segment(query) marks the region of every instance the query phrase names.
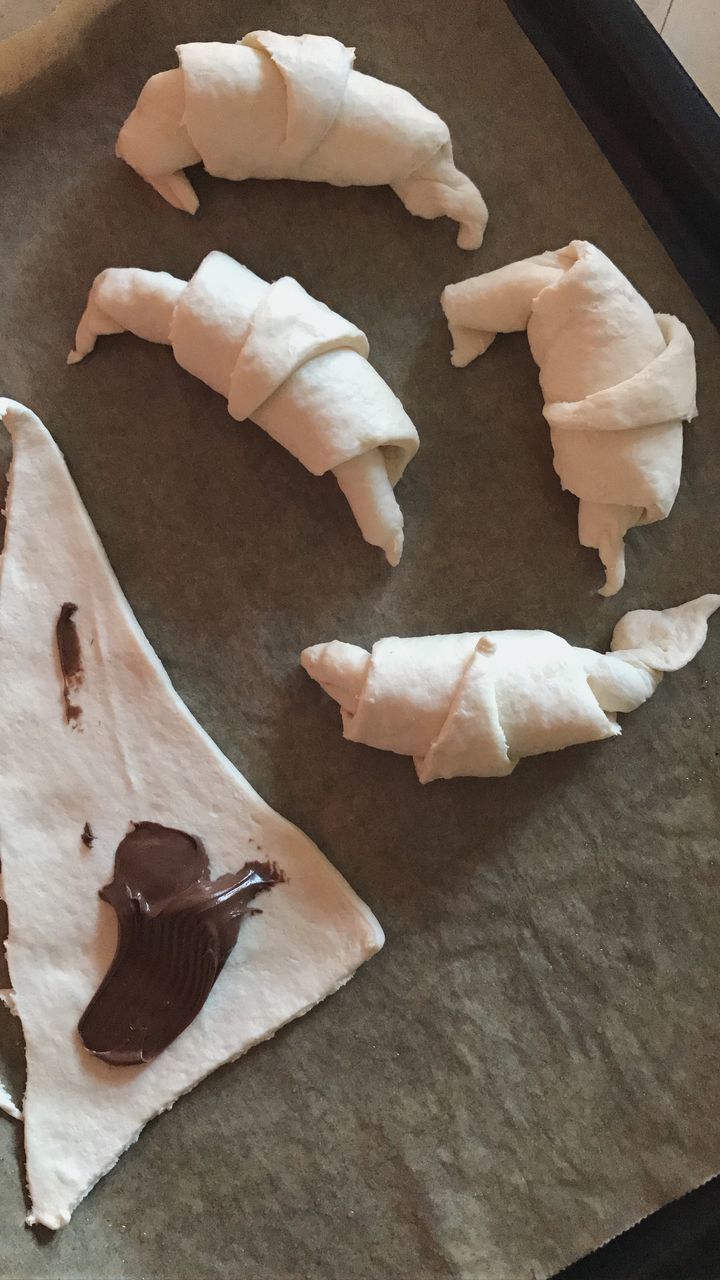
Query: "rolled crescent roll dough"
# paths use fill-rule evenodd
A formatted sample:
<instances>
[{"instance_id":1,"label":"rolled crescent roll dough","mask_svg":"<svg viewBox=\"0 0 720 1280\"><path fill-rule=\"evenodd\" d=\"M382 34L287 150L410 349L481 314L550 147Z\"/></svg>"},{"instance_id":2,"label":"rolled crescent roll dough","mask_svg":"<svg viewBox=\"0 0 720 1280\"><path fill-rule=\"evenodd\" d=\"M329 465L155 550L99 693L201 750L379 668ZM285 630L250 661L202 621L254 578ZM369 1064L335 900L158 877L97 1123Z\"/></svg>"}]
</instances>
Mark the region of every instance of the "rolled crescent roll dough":
<instances>
[{"instance_id":1,"label":"rolled crescent roll dough","mask_svg":"<svg viewBox=\"0 0 720 1280\"><path fill-rule=\"evenodd\" d=\"M96 276L68 363L78 362L93 349L98 335L129 331L150 341L171 345L178 363L228 399L229 413L237 420L251 418L316 476L333 470L366 541L383 549L391 566L399 562L403 544L403 517L392 490L419 446L417 432L398 399L366 359L370 350L365 333L308 295L295 280L286 277L269 284L223 253L213 252L206 257L188 284L165 273L113 267Z\"/></svg>"},{"instance_id":2,"label":"rolled crescent roll dough","mask_svg":"<svg viewBox=\"0 0 720 1280\"><path fill-rule=\"evenodd\" d=\"M336 640L306 648L301 655L302 666L340 706L346 739L412 757L421 783L458 776L503 776L512 772L520 758L615 736L621 732L615 715L637 709L653 694L665 672L679 670L697 654L706 639L708 618L720 605L720 595L709 595L665 611L640 610L628 614L616 625L609 654L572 646L556 635L543 631L507 631L386 639L376 642L371 652Z\"/></svg>"},{"instance_id":3,"label":"rolled crescent roll dough","mask_svg":"<svg viewBox=\"0 0 720 1280\"><path fill-rule=\"evenodd\" d=\"M684 324L674 316L653 313L649 305L609 259L591 243L577 240L557 251L544 253L445 288L441 299L454 343L452 363L462 368L486 350L498 332L527 330L532 355L539 367L545 417L550 425L555 468L563 487L579 497L579 539L582 545L597 548L606 570L606 582L599 594L611 596L622 587L625 575L624 535L631 527L664 519L672 508L680 482L682 459L682 423L696 417L696 372L693 339Z\"/></svg>"},{"instance_id":4,"label":"rolled crescent roll dough","mask_svg":"<svg viewBox=\"0 0 720 1280\"><path fill-rule=\"evenodd\" d=\"M4 400L0 412L14 439L5 548L0 564L0 795L3 882L9 917L8 962L27 1051L27 1087L24 1104L27 1177L32 1206L29 1220L56 1229L67 1223L75 1206L136 1139L144 1125L221 1064L231 1061L343 985L384 940L374 916L307 837L269 808L200 727L177 694L129 608L56 446L39 420L26 407ZM156 1060L139 1067L113 1067L84 1049L77 1024L110 964L118 931L114 912L97 894L113 877L115 852L132 822L158 822L196 835L205 845L214 877L258 858L275 861L288 879L260 901L262 912L245 921L234 949L198 1016ZM71 724L64 714L62 676L55 639L58 614L64 602L73 602L84 676L73 696L83 714ZM90 849L81 840L86 822L95 835Z\"/></svg>"},{"instance_id":5,"label":"rolled crescent roll dough","mask_svg":"<svg viewBox=\"0 0 720 1280\"><path fill-rule=\"evenodd\" d=\"M450 132L444 121L404 90L353 70L355 50L328 36L291 36L256 30L236 44L213 42L178 45L179 69L158 73L146 83L135 107L120 131L115 151L174 207L194 214L199 202L183 169L200 161L211 175L232 179L295 179L344 186L390 185L411 213L431 219L445 214L460 224L458 245L475 250L482 242L488 215L484 200L472 182L455 167Z\"/></svg>"}]
</instances>

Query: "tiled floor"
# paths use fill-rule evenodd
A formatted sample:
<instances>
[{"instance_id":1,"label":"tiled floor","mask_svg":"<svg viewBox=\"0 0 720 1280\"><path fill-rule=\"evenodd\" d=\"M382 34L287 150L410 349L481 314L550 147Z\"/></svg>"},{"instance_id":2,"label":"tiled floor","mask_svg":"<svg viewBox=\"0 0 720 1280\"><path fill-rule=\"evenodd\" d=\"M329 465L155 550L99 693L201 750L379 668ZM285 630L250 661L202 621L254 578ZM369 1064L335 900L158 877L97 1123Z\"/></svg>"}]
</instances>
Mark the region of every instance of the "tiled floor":
<instances>
[{"instance_id":1,"label":"tiled floor","mask_svg":"<svg viewBox=\"0 0 720 1280\"><path fill-rule=\"evenodd\" d=\"M720 0L637 0L642 9L716 110L720 113Z\"/></svg>"}]
</instances>

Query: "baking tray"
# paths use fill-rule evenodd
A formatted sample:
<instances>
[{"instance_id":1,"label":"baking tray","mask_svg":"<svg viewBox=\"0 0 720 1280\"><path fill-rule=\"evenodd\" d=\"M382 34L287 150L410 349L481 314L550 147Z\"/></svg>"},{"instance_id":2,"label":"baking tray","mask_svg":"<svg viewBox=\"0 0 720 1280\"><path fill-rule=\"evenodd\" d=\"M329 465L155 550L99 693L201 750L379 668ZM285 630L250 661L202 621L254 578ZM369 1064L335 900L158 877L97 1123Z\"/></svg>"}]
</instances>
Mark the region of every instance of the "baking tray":
<instances>
[{"instance_id":1,"label":"baking tray","mask_svg":"<svg viewBox=\"0 0 720 1280\"><path fill-rule=\"evenodd\" d=\"M219 2L125 0L94 20L77 46L3 105L0 126L0 386L39 412L57 438L130 602L188 706L264 797L312 836L376 912L387 932L387 947L336 997L200 1087L152 1125L55 1238L24 1230L16 1128L0 1128L0 1258L6 1277L242 1277L252 1280L457 1276L480 1280L547 1276L715 1173L720 1165L717 986L719 627L701 655L628 720L622 739L523 762L511 778L418 785L410 761L341 742L337 710L297 667L303 646L336 636L366 645L379 636L511 626L553 628L575 643L603 647L626 609L674 604L718 587L720 339L546 66L500 0L419 0ZM171 211L113 156L114 136L148 74L173 64L173 45L192 39L233 39L258 27L329 32L357 48L359 68L404 85L450 121L459 162L486 194L492 217L483 249L462 254L450 223L412 220L390 191L196 178L202 208L194 220ZM700 418L687 430L683 486L670 519L629 537L628 584L620 598L600 600L598 558L576 544L576 500L558 491L537 381L524 334L503 339L466 372L453 371L438 295L445 283L580 236L598 242L659 310L679 314L697 340ZM406 516L406 553L395 571L362 542L336 485L312 477L253 426L233 423L221 399L180 370L169 353L126 336L105 340L80 368L63 365L91 278L106 265L134 264L188 276L209 249L225 249L268 279L287 273L368 332L374 361L416 420L423 444L398 493Z\"/></svg>"}]
</instances>

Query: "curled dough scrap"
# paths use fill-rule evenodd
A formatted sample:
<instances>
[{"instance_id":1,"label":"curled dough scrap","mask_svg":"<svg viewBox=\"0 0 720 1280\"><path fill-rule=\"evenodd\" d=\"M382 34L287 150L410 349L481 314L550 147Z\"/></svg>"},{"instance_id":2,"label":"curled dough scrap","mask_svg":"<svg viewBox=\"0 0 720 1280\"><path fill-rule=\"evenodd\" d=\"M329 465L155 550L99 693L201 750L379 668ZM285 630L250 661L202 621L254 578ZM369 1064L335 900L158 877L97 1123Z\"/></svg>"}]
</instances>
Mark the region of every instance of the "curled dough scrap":
<instances>
[{"instance_id":1,"label":"curled dough scrap","mask_svg":"<svg viewBox=\"0 0 720 1280\"><path fill-rule=\"evenodd\" d=\"M532 354L539 368L545 418L550 424L555 468L563 487L579 497L579 538L581 545L597 548L606 570L606 582L599 594L611 596L621 589L625 576L624 536L631 527L666 519L674 503L680 480L682 460L682 423L696 417L696 374L693 339L684 324L674 316L656 314L618 269L598 248L583 240L447 287L441 298L454 343L451 363L462 368L486 350L498 332L527 331Z\"/></svg>"},{"instance_id":2,"label":"curled dough scrap","mask_svg":"<svg viewBox=\"0 0 720 1280\"><path fill-rule=\"evenodd\" d=\"M505 631L379 640L371 651L338 641L311 646L301 654L302 666L340 706L345 739L412 757L421 783L458 776L497 777L511 773L520 758L619 735L616 713L636 710L654 693L665 672L681 669L696 656L706 640L708 619L720 606L720 595L709 595L665 611L642 610L629 613L616 625L609 654L572 646L560 637L545 631Z\"/></svg>"},{"instance_id":3,"label":"curled dough scrap","mask_svg":"<svg viewBox=\"0 0 720 1280\"><path fill-rule=\"evenodd\" d=\"M68 362L76 363L93 350L98 336L129 331L145 339L171 346L178 364L227 398L229 412L237 421L251 418L316 476L333 471L366 541L383 549L391 566L399 563L403 545L403 517L393 489L418 447L417 431L395 395L368 362L368 342L363 332L313 298L289 276L269 284L223 253L211 252L203 261L189 283L163 273L131 268L110 268L95 277Z\"/></svg>"},{"instance_id":4,"label":"curled dough scrap","mask_svg":"<svg viewBox=\"0 0 720 1280\"><path fill-rule=\"evenodd\" d=\"M404 90L353 70L355 50L326 35L289 36L257 30L235 44L214 42L178 45L179 68L151 76L120 132L115 151L174 207L193 214L198 209L198 199L183 169L201 161L209 174L230 179L292 179L346 186L390 185L411 213L430 219L445 215L459 223L458 244L467 250L480 247L489 213L476 186L455 167L450 132L444 121Z\"/></svg>"}]
</instances>

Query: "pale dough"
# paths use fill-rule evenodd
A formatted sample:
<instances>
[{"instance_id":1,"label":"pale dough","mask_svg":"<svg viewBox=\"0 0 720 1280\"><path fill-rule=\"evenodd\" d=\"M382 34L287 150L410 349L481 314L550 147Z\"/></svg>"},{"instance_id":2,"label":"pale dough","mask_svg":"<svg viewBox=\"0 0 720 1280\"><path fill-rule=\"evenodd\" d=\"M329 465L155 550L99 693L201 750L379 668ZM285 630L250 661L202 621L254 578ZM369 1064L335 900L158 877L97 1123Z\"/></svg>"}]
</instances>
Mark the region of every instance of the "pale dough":
<instances>
[{"instance_id":1,"label":"pale dough","mask_svg":"<svg viewBox=\"0 0 720 1280\"><path fill-rule=\"evenodd\" d=\"M444 121L404 90L353 70L355 51L331 37L311 35L291 36L256 30L236 44L213 42L178 45L179 69L157 73L146 83L117 140L117 153L173 206L194 214L199 202L183 169L200 161L211 174L230 179L295 179L344 186L390 185L411 213L431 219L445 214L460 224L458 245L475 250L482 242L488 215L484 200L472 182L455 167L450 132Z\"/></svg>"},{"instance_id":2,"label":"pale dough","mask_svg":"<svg viewBox=\"0 0 720 1280\"><path fill-rule=\"evenodd\" d=\"M462 368L486 350L498 332L527 330L532 355L539 367L545 417L551 429L555 468L563 487L579 497L579 539L582 545L597 548L606 570L606 583L599 594L613 595L622 587L625 575L624 535L631 527L664 519L672 508L680 482L682 459L682 423L696 417L696 372L693 340L684 324L674 316L654 315L649 305L609 259L591 243L578 240L555 252L548 252L447 287L441 298L454 343L452 363Z\"/></svg>"},{"instance_id":3,"label":"pale dough","mask_svg":"<svg viewBox=\"0 0 720 1280\"><path fill-rule=\"evenodd\" d=\"M419 446L417 432L398 399L367 361L369 347L365 333L307 294L297 282L287 276L269 284L223 253L213 252L206 257L188 284L165 273L131 268L110 268L95 277L68 361L75 364L93 349L98 336L127 330L150 341L171 345L178 363L228 399L228 411L238 421L251 418L316 476L332 469L366 541L383 549L390 565L398 564L403 548L403 515L392 490Z\"/></svg>"},{"instance_id":4,"label":"pale dough","mask_svg":"<svg viewBox=\"0 0 720 1280\"><path fill-rule=\"evenodd\" d=\"M372 914L307 837L271 810L214 744L181 701L128 606L58 450L42 423L22 405L4 400L0 409L13 440L5 547L0 564L0 835L4 886L9 915L8 963L27 1048L27 1088L24 1105L27 1177L33 1207L29 1220L56 1229L67 1223L75 1206L138 1136L143 1126L219 1065L231 1061L336 990L383 944L383 934ZM110 963L115 946L117 921L97 891L112 878L116 848L132 821L151 820L192 832L204 840L214 877L258 858L276 860L289 879L262 900L262 914L244 921L237 944L197 1019L157 1060L141 1068L112 1068L83 1049L77 1023ZM74 696L83 711L77 728L66 723L55 634L59 608L73 601L84 666L84 681ZM87 821L97 837L90 851L79 838Z\"/></svg>"},{"instance_id":5,"label":"pale dough","mask_svg":"<svg viewBox=\"0 0 720 1280\"><path fill-rule=\"evenodd\" d=\"M680 669L694 657L705 642L708 618L720 605L720 595L709 595L665 611L644 610L628 613L615 627L610 654L574 647L556 635L543 631L505 631L379 640L370 653L354 645L336 641L314 645L301 654L302 667L339 703L347 740L413 757L420 782L457 776L502 776L511 773L520 758L615 736L621 731L615 715L636 709L652 695L666 672Z\"/></svg>"},{"instance_id":6,"label":"pale dough","mask_svg":"<svg viewBox=\"0 0 720 1280\"><path fill-rule=\"evenodd\" d=\"M18 1107L5 1083L0 1080L0 1110L13 1119L22 1119L22 1113Z\"/></svg>"}]
</instances>

